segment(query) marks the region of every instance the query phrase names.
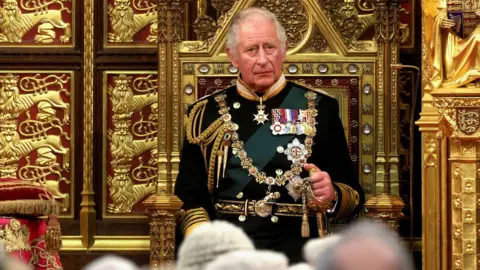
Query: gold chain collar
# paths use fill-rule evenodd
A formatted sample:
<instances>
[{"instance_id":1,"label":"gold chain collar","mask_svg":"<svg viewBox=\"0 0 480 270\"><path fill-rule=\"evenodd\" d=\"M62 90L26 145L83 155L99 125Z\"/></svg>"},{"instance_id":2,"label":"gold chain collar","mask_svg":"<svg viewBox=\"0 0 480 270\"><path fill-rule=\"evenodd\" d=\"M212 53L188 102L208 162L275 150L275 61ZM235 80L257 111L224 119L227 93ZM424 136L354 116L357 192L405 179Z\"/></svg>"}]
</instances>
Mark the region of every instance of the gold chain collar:
<instances>
[{"instance_id":1,"label":"gold chain collar","mask_svg":"<svg viewBox=\"0 0 480 270\"><path fill-rule=\"evenodd\" d=\"M306 135L305 142L304 142L307 153L304 159L294 163L291 165L291 169L275 177L267 176L265 172L261 171L255 166L253 164L253 160L249 158L244 148L244 142L239 140L239 136L237 132L239 126L232 121L232 117L229 113L230 109L227 105L226 100L226 95L225 92L214 97L220 108L219 113L224 123L224 128L225 132L224 139L227 143L232 145L232 153L240 159L242 168L246 169L249 175L254 176L257 183L261 184L266 183L270 187L273 185L283 186L286 182L294 177L299 175L302 171L303 166L311 155L313 143L313 138L316 134L315 129L315 119L318 113L318 112L315 106L316 93L310 91L305 93L305 97L308 101L308 108L307 112L309 116L307 124L311 127L312 132Z\"/></svg>"}]
</instances>

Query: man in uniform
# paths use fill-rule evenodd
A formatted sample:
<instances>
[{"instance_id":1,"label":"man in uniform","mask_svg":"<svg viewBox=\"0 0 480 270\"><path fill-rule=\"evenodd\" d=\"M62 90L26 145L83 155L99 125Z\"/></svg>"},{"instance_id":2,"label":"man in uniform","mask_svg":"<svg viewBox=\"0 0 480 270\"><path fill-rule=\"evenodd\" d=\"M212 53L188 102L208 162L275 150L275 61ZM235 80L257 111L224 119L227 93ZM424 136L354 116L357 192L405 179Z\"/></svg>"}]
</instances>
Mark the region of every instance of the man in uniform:
<instances>
[{"instance_id":1,"label":"man in uniform","mask_svg":"<svg viewBox=\"0 0 480 270\"><path fill-rule=\"evenodd\" d=\"M364 196L355 175L339 114L339 107L337 101L324 92L306 87L286 80L282 72L282 64L286 57L287 43L285 31L273 13L261 9L249 8L235 15L228 33L227 53L232 63L240 72L236 86L229 87L199 100L189 108L186 129L186 139L183 146L175 193L184 203L185 214L180 227L186 236L201 223L214 219L224 219L242 227L259 249L269 249L284 252L292 262L300 261L302 247L308 238L324 234L324 214L333 218L342 219L356 215L363 206Z\"/></svg>"}]
</instances>

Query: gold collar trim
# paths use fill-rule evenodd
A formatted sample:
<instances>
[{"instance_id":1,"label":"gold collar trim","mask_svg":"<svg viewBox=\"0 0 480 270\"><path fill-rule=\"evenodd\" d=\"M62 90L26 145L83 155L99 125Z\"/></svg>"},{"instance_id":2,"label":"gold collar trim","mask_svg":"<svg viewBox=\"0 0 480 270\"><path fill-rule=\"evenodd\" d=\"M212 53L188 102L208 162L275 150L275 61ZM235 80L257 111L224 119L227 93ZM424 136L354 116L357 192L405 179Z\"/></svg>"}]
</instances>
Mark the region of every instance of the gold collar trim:
<instances>
[{"instance_id":1,"label":"gold collar trim","mask_svg":"<svg viewBox=\"0 0 480 270\"><path fill-rule=\"evenodd\" d=\"M249 100L255 101L259 101L260 99L258 95L256 94L254 90L253 90L241 80L240 75L237 79L237 92L243 97ZM284 74L282 74L278 80L268 89L262 97L262 100L265 101L270 98L276 95L282 91L286 84L286 80Z\"/></svg>"}]
</instances>

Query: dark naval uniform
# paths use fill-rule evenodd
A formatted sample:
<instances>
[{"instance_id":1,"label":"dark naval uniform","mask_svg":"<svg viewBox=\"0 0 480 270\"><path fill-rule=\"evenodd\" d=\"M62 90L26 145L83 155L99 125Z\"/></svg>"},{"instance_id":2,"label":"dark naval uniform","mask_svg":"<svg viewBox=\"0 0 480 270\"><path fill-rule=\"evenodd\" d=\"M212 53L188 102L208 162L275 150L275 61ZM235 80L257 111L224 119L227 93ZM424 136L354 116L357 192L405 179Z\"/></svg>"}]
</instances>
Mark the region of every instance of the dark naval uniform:
<instances>
[{"instance_id":1,"label":"dark naval uniform","mask_svg":"<svg viewBox=\"0 0 480 270\"><path fill-rule=\"evenodd\" d=\"M302 217L306 218L303 196L295 193L292 183L309 174L302 169L305 162L312 163L329 174L338 197L328 215L337 219L343 219L357 214L363 206L364 196L351 162L343 127L339 115L338 101L322 91L311 89L284 79L284 75L266 92L261 100L238 78L236 85L217 92L199 100L189 108L186 136L181 154L181 160L174 193L184 202L185 213L181 226L183 231L195 223L216 219L227 220L243 228L253 241L258 249L266 249L284 252L292 262L300 261L302 248L307 239L302 231ZM309 237L318 237L317 223L313 212L308 210Z\"/></svg>"}]
</instances>

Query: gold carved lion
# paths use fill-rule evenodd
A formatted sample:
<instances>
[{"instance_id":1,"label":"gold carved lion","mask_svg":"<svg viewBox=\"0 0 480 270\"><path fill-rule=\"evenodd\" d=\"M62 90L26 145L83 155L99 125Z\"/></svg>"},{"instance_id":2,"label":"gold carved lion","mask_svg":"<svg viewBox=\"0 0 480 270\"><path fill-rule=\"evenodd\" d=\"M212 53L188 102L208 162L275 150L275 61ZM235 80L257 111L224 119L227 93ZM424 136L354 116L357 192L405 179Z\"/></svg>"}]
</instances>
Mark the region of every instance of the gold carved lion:
<instances>
[{"instance_id":1,"label":"gold carved lion","mask_svg":"<svg viewBox=\"0 0 480 270\"><path fill-rule=\"evenodd\" d=\"M63 43L69 43L71 36L71 28L70 24L64 21L62 15L64 11L71 13L69 9L64 6L61 0L52 0L44 2L42 5L34 4L32 8L27 6L35 1L28 1L24 10L32 11L34 12L24 13L18 6L17 0L3 0L3 7L0 8L0 42L5 43L21 43L24 35L31 29L38 24L38 33L33 40L38 43L52 43L56 38L55 28L63 29L65 34L60 37L60 41ZM48 9L48 6L54 3L58 3L62 7L59 9Z\"/></svg>"},{"instance_id":2,"label":"gold carved lion","mask_svg":"<svg viewBox=\"0 0 480 270\"><path fill-rule=\"evenodd\" d=\"M112 43L133 43L133 36L146 27L150 25L150 32L147 38L147 42L155 42L158 34L157 27L157 12L154 6L142 9L147 11L144 13L140 13L136 14L134 10L131 6L131 0L115 0L113 6L109 5L108 9L108 13L111 24L111 32L108 33L108 41Z\"/></svg>"},{"instance_id":3,"label":"gold carved lion","mask_svg":"<svg viewBox=\"0 0 480 270\"><path fill-rule=\"evenodd\" d=\"M9 119L16 118L19 114L28 110L34 105L38 105L38 113L42 120L47 121L56 118L56 114L54 108L62 109L64 113L63 116L63 122L65 123L69 122L69 104L63 101L61 94L70 95L68 91L64 89L60 91L40 90L32 94L26 94L20 95L19 92L18 83L19 77L12 74L9 74L4 77L0 77L0 111L2 112L0 115L0 119Z\"/></svg>"}]
</instances>

